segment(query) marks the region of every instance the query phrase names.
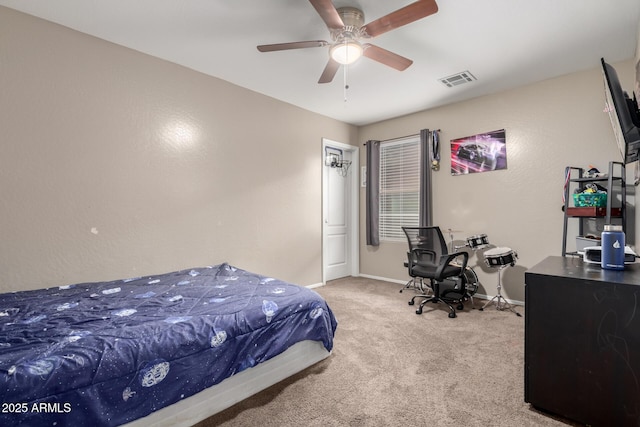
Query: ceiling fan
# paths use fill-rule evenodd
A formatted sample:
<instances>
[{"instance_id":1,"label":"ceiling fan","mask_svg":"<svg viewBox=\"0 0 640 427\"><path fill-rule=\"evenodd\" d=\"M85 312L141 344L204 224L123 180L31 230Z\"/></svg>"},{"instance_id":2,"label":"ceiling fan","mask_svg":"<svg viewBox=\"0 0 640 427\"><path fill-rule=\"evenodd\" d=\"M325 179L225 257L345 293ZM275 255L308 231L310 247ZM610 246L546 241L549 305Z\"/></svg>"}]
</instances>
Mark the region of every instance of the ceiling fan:
<instances>
[{"instance_id":1,"label":"ceiling fan","mask_svg":"<svg viewBox=\"0 0 640 427\"><path fill-rule=\"evenodd\" d=\"M364 25L364 15L361 10L353 7L342 7L336 9L331 0L309 0L329 29L332 42L321 40L304 41L262 45L256 47L261 52L268 52L294 49L329 46L329 60L320 78L318 83L328 83L332 81L340 66L355 62L359 57L364 56L400 71L406 70L414 61L369 43L362 43L362 39L366 39L375 37L433 14L439 10L435 0L419 0L378 19Z\"/></svg>"}]
</instances>

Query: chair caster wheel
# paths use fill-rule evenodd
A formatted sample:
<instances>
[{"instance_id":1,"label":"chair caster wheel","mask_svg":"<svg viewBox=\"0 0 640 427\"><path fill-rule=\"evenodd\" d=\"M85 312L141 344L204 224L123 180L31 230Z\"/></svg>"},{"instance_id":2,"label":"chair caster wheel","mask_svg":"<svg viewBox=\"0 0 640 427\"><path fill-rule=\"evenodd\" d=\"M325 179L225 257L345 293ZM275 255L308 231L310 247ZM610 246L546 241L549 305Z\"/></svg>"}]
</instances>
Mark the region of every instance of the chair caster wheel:
<instances>
[{"instance_id":1,"label":"chair caster wheel","mask_svg":"<svg viewBox=\"0 0 640 427\"><path fill-rule=\"evenodd\" d=\"M422 308L418 308L416 311L416 314L420 315L421 313L422 315Z\"/></svg>"},{"instance_id":2,"label":"chair caster wheel","mask_svg":"<svg viewBox=\"0 0 640 427\"><path fill-rule=\"evenodd\" d=\"M451 311L448 315L449 318L455 318L456 316L456 314L452 312Z\"/></svg>"},{"instance_id":3,"label":"chair caster wheel","mask_svg":"<svg viewBox=\"0 0 640 427\"><path fill-rule=\"evenodd\" d=\"M410 305L410 306L415 304L415 301L414 300L410 300L409 302L408 300L408 305Z\"/></svg>"},{"instance_id":4,"label":"chair caster wheel","mask_svg":"<svg viewBox=\"0 0 640 427\"><path fill-rule=\"evenodd\" d=\"M463 304L459 304L456 308L459 310L463 310L464 309L464 305Z\"/></svg>"}]
</instances>

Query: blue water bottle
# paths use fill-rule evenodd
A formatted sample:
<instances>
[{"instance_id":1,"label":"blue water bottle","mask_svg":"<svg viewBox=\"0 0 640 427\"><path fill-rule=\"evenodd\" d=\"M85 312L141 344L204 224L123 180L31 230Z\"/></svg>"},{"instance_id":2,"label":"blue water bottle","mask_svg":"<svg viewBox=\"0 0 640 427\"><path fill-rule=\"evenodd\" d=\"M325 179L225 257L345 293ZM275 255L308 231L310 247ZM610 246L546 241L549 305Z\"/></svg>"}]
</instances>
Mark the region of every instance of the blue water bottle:
<instances>
[{"instance_id":1,"label":"blue water bottle","mask_svg":"<svg viewBox=\"0 0 640 427\"><path fill-rule=\"evenodd\" d=\"M619 270L624 270L625 246L625 235L621 225L604 225L604 230L601 235L601 266L604 269Z\"/></svg>"}]
</instances>

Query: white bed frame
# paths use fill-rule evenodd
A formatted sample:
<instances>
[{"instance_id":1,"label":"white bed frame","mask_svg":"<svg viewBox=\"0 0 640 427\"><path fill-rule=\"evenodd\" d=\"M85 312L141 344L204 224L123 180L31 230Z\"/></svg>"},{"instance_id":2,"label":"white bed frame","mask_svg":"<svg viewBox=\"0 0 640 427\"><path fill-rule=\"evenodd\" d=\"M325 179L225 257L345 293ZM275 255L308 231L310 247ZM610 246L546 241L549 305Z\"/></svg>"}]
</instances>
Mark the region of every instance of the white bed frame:
<instances>
[{"instance_id":1,"label":"white bed frame","mask_svg":"<svg viewBox=\"0 0 640 427\"><path fill-rule=\"evenodd\" d=\"M126 424L125 427L189 427L285 379L317 363L330 355L321 342L307 340L296 344L277 356L265 362L243 371L226 379L220 383L174 404L159 410L147 416Z\"/></svg>"}]
</instances>

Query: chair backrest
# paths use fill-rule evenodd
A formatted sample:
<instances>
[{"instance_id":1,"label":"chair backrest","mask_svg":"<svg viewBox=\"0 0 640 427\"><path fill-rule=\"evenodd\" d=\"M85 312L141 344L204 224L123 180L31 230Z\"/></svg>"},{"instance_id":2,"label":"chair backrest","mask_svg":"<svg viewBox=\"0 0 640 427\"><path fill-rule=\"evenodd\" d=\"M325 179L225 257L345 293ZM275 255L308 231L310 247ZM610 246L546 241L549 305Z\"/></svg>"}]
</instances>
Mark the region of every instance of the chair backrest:
<instances>
[{"instance_id":1,"label":"chair backrest","mask_svg":"<svg viewBox=\"0 0 640 427\"><path fill-rule=\"evenodd\" d=\"M438 265L442 255L447 255L448 251L446 242L442 233L438 226L432 226L428 227L402 227L403 230L407 237L409 248L409 253L418 248L421 255L419 261L421 263L429 263L433 265Z\"/></svg>"}]
</instances>

